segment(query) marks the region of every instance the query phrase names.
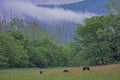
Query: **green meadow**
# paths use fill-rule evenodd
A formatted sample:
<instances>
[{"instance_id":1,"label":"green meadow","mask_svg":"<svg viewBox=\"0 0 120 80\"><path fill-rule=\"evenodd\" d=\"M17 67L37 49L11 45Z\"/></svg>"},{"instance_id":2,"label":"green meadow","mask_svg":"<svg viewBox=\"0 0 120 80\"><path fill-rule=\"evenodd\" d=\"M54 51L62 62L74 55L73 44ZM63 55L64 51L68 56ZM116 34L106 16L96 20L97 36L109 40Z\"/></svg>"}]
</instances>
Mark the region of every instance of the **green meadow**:
<instances>
[{"instance_id":1,"label":"green meadow","mask_svg":"<svg viewBox=\"0 0 120 80\"><path fill-rule=\"evenodd\" d=\"M47 69L31 68L24 68L14 69L10 69L0 70L0 80L120 80L120 65L108 65L106 66L100 66L94 67L90 67L91 70L89 71L84 71L83 72L82 67L77 67L61 68L53 68ZM65 73L62 71L65 69L69 69L69 72ZM40 72L41 69L43 72L43 74L38 73Z\"/></svg>"}]
</instances>

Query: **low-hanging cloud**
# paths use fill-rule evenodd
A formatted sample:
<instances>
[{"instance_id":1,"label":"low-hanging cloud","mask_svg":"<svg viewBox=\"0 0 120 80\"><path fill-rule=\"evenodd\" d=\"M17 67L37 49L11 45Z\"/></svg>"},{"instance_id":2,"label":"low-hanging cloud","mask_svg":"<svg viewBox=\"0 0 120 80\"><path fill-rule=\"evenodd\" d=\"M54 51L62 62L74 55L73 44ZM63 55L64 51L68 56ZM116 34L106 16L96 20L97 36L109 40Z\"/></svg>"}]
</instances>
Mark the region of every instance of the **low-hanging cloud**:
<instances>
[{"instance_id":1,"label":"low-hanging cloud","mask_svg":"<svg viewBox=\"0 0 120 80\"><path fill-rule=\"evenodd\" d=\"M52 5L50 4L55 5L68 4L74 3L82 1L85 1L83 0L29 0L35 4L42 5Z\"/></svg>"},{"instance_id":2,"label":"low-hanging cloud","mask_svg":"<svg viewBox=\"0 0 120 80\"><path fill-rule=\"evenodd\" d=\"M89 17L97 15L95 13L85 12L74 12L69 10L65 10L61 8L48 8L34 5L34 4L27 0L26 1L24 0L19 1L21 0L9 0L11 1L7 0L3 0L5 1L2 1L1 7L0 5L1 10L4 10L8 13L12 13L12 15L13 15L24 18L25 16L26 15L37 19L42 21L49 22L54 22L58 21L56 22L63 21L68 21L76 23L78 23L82 22L85 18L89 18Z\"/></svg>"}]
</instances>

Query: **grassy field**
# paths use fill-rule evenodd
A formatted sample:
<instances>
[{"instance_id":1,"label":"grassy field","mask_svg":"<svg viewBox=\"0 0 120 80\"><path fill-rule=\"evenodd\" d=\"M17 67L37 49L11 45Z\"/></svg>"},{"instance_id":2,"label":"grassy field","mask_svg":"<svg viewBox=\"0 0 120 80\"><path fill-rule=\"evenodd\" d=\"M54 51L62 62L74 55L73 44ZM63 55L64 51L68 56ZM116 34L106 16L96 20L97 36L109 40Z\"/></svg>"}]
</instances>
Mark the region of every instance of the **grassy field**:
<instances>
[{"instance_id":1,"label":"grassy field","mask_svg":"<svg viewBox=\"0 0 120 80\"><path fill-rule=\"evenodd\" d=\"M91 67L91 70L89 71L82 71L82 68L80 67L76 68L61 68L47 69L43 69L41 70L45 73L41 74L38 72L42 69L34 68L14 69L0 70L0 80L120 80L120 64L118 65L111 65L103 66ZM63 73L63 70L65 69L69 69L71 71L67 73Z\"/></svg>"}]
</instances>

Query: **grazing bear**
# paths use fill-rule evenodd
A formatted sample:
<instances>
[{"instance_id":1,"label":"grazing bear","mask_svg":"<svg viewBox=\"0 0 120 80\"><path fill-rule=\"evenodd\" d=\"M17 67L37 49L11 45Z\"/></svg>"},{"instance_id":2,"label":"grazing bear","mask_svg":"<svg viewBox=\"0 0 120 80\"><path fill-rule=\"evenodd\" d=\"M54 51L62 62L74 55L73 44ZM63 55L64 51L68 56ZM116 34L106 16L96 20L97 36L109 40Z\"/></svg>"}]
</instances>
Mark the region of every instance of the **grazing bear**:
<instances>
[{"instance_id":1,"label":"grazing bear","mask_svg":"<svg viewBox=\"0 0 120 80\"><path fill-rule=\"evenodd\" d=\"M64 72L68 72L70 71L66 69L64 70L62 71Z\"/></svg>"},{"instance_id":2,"label":"grazing bear","mask_svg":"<svg viewBox=\"0 0 120 80\"><path fill-rule=\"evenodd\" d=\"M40 71L40 74L43 74L43 71Z\"/></svg>"},{"instance_id":3,"label":"grazing bear","mask_svg":"<svg viewBox=\"0 0 120 80\"><path fill-rule=\"evenodd\" d=\"M87 67L83 67L83 71L87 71L85 70L89 71L90 69L90 68L86 66Z\"/></svg>"}]
</instances>

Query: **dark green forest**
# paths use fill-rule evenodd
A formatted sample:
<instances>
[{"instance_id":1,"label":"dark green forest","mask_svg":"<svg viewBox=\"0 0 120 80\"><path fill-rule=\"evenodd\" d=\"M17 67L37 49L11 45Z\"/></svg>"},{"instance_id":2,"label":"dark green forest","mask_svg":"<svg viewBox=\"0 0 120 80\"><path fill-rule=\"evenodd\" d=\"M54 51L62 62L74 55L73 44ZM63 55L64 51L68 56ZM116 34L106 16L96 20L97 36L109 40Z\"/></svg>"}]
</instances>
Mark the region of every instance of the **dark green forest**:
<instances>
[{"instance_id":1,"label":"dark green forest","mask_svg":"<svg viewBox=\"0 0 120 80\"><path fill-rule=\"evenodd\" d=\"M36 21L31 21L31 22L27 24L22 20L17 18L13 18L8 22L4 19L0 19L0 69L5 68L29 68L34 67L47 68L52 67L73 66L92 66L101 65L112 64L116 64L120 63L120 15L119 13L120 9L114 5L110 5L114 2L111 3L106 5L108 10L109 14L102 16L96 16L89 18L85 19L83 24L79 24L75 30L74 38L72 41L65 44L62 44L57 41L56 40L51 38L52 34L49 34L48 30L43 29ZM114 8L114 12L110 10Z\"/></svg>"}]
</instances>

